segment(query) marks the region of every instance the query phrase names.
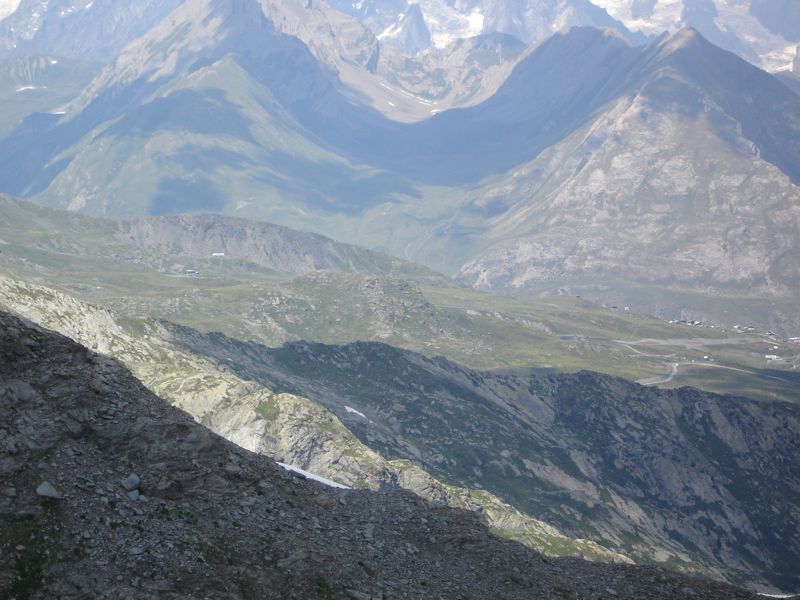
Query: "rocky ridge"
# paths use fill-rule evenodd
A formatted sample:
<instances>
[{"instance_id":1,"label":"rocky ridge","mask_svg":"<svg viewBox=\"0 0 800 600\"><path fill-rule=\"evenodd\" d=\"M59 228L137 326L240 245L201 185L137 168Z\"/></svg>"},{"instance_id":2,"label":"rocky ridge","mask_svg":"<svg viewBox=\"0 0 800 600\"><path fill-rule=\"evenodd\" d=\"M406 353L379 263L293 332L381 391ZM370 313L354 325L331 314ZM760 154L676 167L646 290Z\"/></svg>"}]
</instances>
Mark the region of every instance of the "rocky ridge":
<instances>
[{"instance_id":1,"label":"rocky ridge","mask_svg":"<svg viewBox=\"0 0 800 600\"><path fill-rule=\"evenodd\" d=\"M21 0L13 13L0 20L0 54L14 54L47 53L69 58L108 62L114 59L124 45L142 34L180 4L184 0L136 0L81 2L74 0Z\"/></svg>"},{"instance_id":2,"label":"rocky ridge","mask_svg":"<svg viewBox=\"0 0 800 600\"><path fill-rule=\"evenodd\" d=\"M440 358L431 358L377 343L359 343L340 346L295 342L274 349L213 334L202 336L185 329L175 331L175 339L181 346L226 363L242 377L314 400L337 414L361 440L384 455L413 461L435 476L465 487L485 489L533 515L542 516L573 536L594 539L640 562L668 563L675 568L739 582L790 590L800 585L794 566L800 553L797 513L800 508L800 488L795 459L800 453L800 407L784 402L757 402L690 389L656 390L595 373L547 374L526 377L476 372Z\"/></svg>"},{"instance_id":3,"label":"rocky ridge","mask_svg":"<svg viewBox=\"0 0 800 600\"><path fill-rule=\"evenodd\" d=\"M381 490L407 489L429 501L477 511L495 531L547 554L558 555L577 555L596 560L631 562L628 558L588 540L569 538L547 523L530 517L488 492L444 484L410 462L388 460L357 439L334 414L319 404L293 394L275 393L265 386L237 376L227 364L181 348L170 340L175 336L163 323L118 318L113 312L82 303L56 291L0 277L0 305L46 327L54 329L99 352L122 361L150 390L193 416L199 422L241 447L276 459L354 488Z\"/></svg>"},{"instance_id":4,"label":"rocky ridge","mask_svg":"<svg viewBox=\"0 0 800 600\"><path fill-rule=\"evenodd\" d=\"M744 599L753 595L726 585L694 580L661 570L546 559L513 542L493 538L473 514L434 507L411 495L332 490L280 472L272 462L232 445L150 393L116 361L93 353L68 339L40 329L4 313L0 317L0 475L0 587L7 596L132 598L136 597L323 598L477 598L500 594L506 598L586 598L605 597L670 598L687 594L697 598Z\"/></svg>"},{"instance_id":5,"label":"rocky ridge","mask_svg":"<svg viewBox=\"0 0 800 600\"><path fill-rule=\"evenodd\" d=\"M210 259L216 254L241 263L250 263L276 272L300 275L329 270L424 280L429 283L450 285L448 278L422 266L376 252L341 243L320 235L292 230L288 228L216 215L175 215L120 222L116 238L120 242L151 254L162 252L170 257L188 259Z\"/></svg>"}]
</instances>

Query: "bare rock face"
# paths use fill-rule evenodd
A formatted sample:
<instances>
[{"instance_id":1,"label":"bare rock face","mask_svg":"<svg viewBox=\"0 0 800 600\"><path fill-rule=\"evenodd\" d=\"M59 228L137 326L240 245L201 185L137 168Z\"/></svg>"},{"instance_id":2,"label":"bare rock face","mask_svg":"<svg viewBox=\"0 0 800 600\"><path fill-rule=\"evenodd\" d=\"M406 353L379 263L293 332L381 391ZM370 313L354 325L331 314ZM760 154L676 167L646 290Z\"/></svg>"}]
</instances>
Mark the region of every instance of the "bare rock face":
<instances>
[{"instance_id":1,"label":"bare rock face","mask_svg":"<svg viewBox=\"0 0 800 600\"><path fill-rule=\"evenodd\" d=\"M411 56L415 55L431 46L431 36L419 4L412 4L396 23L378 36L380 40L392 45Z\"/></svg>"},{"instance_id":2,"label":"bare rock face","mask_svg":"<svg viewBox=\"0 0 800 600\"><path fill-rule=\"evenodd\" d=\"M0 316L0 536L0 589L7 597L217 597L306 598L313 597L400 598L447 597L561 598L580 597L589 589L606 589L611 596L667 599L689 594L695 598L751 599L753 595L731 587L682 577L658 569L547 560L515 543L492 537L473 514L435 507L411 495L332 490L279 471L272 462L228 443L148 392L117 362L94 354L61 336L34 328L2 312ZM65 491L57 505L35 493L40 482L53 480ZM137 497L124 493L119 482L134 470L140 480Z\"/></svg>"},{"instance_id":3,"label":"bare rock face","mask_svg":"<svg viewBox=\"0 0 800 600\"><path fill-rule=\"evenodd\" d=\"M590 538L639 562L673 563L682 569L757 586L792 590L800 585L795 568L800 552L796 534L790 542L780 532L798 531L795 516L800 508L797 463L800 456L800 407L784 402L758 402L691 389L657 390L596 373L558 374L520 377L472 371L441 358L433 359L378 343L359 343L340 346L294 342L275 349L214 335L183 338L186 346L230 364L241 377L307 397L341 416L359 439L384 455L412 461L441 480L466 482L467 486L500 496L528 515L533 515L575 538ZM429 499L436 499L436 486L424 484L426 474L400 473ZM519 517L510 513L491 523L498 529ZM367 416L347 419L354 406Z\"/></svg>"},{"instance_id":4,"label":"bare rock face","mask_svg":"<svg viewBox=\"0 0 800 600\"><path fill-rule=\"evenodd\" d=\"M98 0L94 2L79 2L75 0L22 0L14 12L0 22L0 54L47 53L68 57L109 62L113 60L124 45L142 34L180 4L184 0Z\"/></svg>"}]
</instances>

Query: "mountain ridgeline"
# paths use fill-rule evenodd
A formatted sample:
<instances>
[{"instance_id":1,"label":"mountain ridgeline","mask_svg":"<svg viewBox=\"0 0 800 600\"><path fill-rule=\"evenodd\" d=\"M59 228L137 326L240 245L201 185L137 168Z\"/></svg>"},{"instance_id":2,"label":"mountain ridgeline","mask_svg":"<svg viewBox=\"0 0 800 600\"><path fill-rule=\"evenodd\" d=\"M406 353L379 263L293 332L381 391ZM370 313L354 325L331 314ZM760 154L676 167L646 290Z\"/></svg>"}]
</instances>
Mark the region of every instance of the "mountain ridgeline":
<instances>
[{"instance_id":1,"label":"mountain ridgeline","mask_svg":"<svg viewBox=\"0 0 800 600\"><path fill-rule=\"evenodd\" d=\"M566 293L629 306L642 312L728 323L744 320L789 334L800 326L800 315L789 307L800 282L797 253L800 188L800 98L776 78L686 28L635 47L616 29L575 28L552 36L528 50L495 33L409 58L383 45L364 25L323 5L249 0L188 0L129 43L75 100L58 110L30 115L0 142L0 190L53 206L95 214L131 217L205 211L248 217L314 232L408 258L482 289L523 296ZM722 301L703 304L696 295L707 289ZM756 302L769 297L769 309Z\"/></svg>"},{"instance_id":2,"label":"mountain ridgeline","mask_svg":"<svg viewBox=\"0 0 800 600\"><path fill-rule=\"evenodd\" d=\"M714 0L426 0L302 1L292 0L22 0L0 23L0 308L0 342L0 596L114 596L345 597L747 598L749 593L684 574L772 592L800 589L800 409L796 399L800 353L800 50L796 7L786 2ZM270 458L352 489L330 490L275 469Z\"/></svg>"},{"instance_id":3,"label":"mountain ridgeline","mask_svg":"<svg viewBox=\"0 0 800 600\"><path fill-rule=\"evenodd\" d=\"M744 582L769 571L769 583L785 590L800 587L795 566L800 556L796 515L800 501L794 464L800 452L800 407L784 403L760 403L739 398L712 395L688 388L661 392L595 373L518 377L476 372L446 361L370 342L337 347L299 342L273 349L215 334L200 336L191 330L175 329L175 343L215 359L243 377L281 391L299 394L330 408L364 442L385 456L414 461L431 473L454 484L484 489L577 537L592 539L636 560L657 560L693 570L701 563L707 574Z\"/></svg>"},{"instance_id":4,"label":"mountain ridgeline","mask_svg":"<svg viewBox=\"0 0 800 600\"><path fill-rule=\"evenodd\" d=\"M0 313L0 422L3 430L0 499L0 592L7 597L110 597L167 596L175 597L350 598L497 595L507 598L573 598L590 589L603 589L613 596L667 599L683 594L710 600L755 598L753 594L723 584L690 578L654 568L595 564L573 559L553 561L514 542L492 537L477 515L429 504L410 494L336 490L283 473L271 460L248 452L222 439L148 391L119 363L5 313Z\"/></svg>"}]
</instances>

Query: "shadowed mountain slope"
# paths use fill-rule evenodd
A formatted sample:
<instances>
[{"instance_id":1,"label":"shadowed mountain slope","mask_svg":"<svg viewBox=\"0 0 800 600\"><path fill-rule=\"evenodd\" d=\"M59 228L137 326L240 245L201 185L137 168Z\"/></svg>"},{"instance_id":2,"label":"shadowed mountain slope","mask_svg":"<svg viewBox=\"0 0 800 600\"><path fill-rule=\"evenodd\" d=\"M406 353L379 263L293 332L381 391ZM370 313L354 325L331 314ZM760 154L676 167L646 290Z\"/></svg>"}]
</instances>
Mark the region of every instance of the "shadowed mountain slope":
<instances>
[{"instance_id":1,"label":"shadowed mountain slope","mask_svg":"<svg viewBox=\"0 0 800 600\"><path fill-rule=\"evenodd\" d=\"M356 435L384 455L411 460L451 483L487 489L531 514L540 515L571 534L597 540L638 560L657 561L738 581L763 578L779 588L792 589L799 585L794 568L800 553L795 515L800 503L800 475L793 466L800 451L800 408L784 403L759 403L738 398L712 395L689 388L662 392L591 372L525 378L474 372L440 358L432 359L384 345L363 343L339 347L300 342L273 349L216 335L200 336L190 330L176 329L175 342L220 361L245 378L315 400L346 418L351 406L366 416L348 419Z\"/></svg>"},{"instance_id":2,"label":"shadowed mountain slope","mask_svg":"<svg viewBox=\"0 0 800 600\"><path fill-rule=\"evenodd\" d=\"M143 34L181 4L182 0L94 0L90 2L80 2L76 0L21 0L15 12L0 21L0 54L17 55L36 53L52 54L69 58L105 62L113 61L125 45Z\"/></svg>"},{"instance_id":3,"label":"shadowed mountain slope","mask_svg":"<svg viewBox=\"0 0 800 600\"><path fill-rule=\"evenodd\" d=\"M699 598L751 598L750 594L725 585L701 582L654 569L616 567L572 561L552 562L515 543L497 539L470 513L435 507L410 495L333 490L282 473L272 461L235 447L150 393L117 362L93 353L65 338L29 325L4 313L0 315L0 402L3 428L2 493L0 497L0 590L7 596L43 595L67 598L158 594L182 598L210 595L230 597L370 597L384 593L403 598L474 593L478 590L510 598L569 597L587 587L614 588L617 594L665 598L688 588Z\"/></svg>"}]
</instances>

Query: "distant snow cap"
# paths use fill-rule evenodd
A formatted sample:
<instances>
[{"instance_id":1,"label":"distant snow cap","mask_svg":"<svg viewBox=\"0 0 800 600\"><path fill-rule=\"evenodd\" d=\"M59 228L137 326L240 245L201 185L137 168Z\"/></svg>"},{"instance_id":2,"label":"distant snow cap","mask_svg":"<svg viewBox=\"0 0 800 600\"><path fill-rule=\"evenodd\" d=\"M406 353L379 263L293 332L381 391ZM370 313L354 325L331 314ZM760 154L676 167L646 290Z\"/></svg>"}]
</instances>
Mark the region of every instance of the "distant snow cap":
<instances>
[{"instance_id":1,"label":"distant snow cap","mask_svg":"<svg viewBox=\"0 0 800 600\"><path fill-rule=\"evenodd\" d=\"M12 14L18 7L21 1L22 0L0 0L0 20L1 20Z\"/></svg>"}]
</instances>

